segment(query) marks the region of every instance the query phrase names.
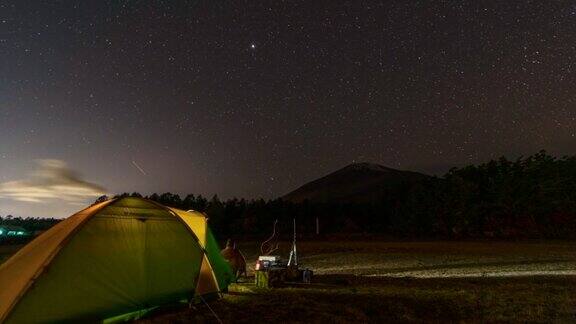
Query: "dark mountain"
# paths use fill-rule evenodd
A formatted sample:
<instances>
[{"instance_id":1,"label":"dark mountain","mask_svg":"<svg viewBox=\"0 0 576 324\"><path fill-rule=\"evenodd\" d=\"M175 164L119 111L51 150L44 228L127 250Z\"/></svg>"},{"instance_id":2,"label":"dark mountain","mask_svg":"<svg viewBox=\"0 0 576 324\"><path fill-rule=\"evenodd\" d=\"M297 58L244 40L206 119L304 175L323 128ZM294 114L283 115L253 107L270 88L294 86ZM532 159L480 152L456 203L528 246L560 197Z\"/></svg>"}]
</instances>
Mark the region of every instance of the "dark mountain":
<instances>
[{"instance_id":1,"label":"dark mountain","mask_svg":"<svg viewBox=\"0 0 576 324\"><path fill-rule=\"evenodd\" d=\"M402 171L385 167L377 164L365 163L354 163L323 177L308 183L282 197L283 200L299 203L308 200L311 202L355 202L359 203L374 202L385 196L407 188L420 181L426 180L430 177L421 173L406 171Z\"/></svg>"}]
</instances>

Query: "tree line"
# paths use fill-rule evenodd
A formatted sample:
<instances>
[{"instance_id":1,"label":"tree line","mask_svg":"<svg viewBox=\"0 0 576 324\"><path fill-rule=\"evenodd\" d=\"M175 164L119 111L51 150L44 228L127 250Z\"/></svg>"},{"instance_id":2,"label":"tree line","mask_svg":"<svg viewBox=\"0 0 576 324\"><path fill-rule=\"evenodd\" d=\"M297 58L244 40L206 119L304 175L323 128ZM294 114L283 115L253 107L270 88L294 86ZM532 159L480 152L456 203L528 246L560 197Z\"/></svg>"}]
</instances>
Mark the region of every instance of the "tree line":
<instances>
[{"instance_id":1,"label":"tree line","mask_svg":"<svg viewBox=\"0 0 576 324\"><path fill-rule=\"evenodd\" d=\"M560 239L576 237L576 157L556 158L542 151L532 156L510 160L504 157L482 164L452 169L442 177L431 177L412 186L399 188L392 193L370 204L342 203L317 203L307 202L296 204L279 199L271 200L219 199L216 195L209 199L199 195L188 195L183 198L173 193L153 194L146 197L162 204L186 210L190 209L206 213L212 228L222 237L264 237L272 231L272 224L278 219L280 233L291 233L292 220L297 219L299 233L306 236L315 236L317 230L323 235L346 233L382 234L393 237L406 238L534 238ZM137 193L130 194L126 193L118 196L142 196Z\"/></svg>"},{"instance_id":2,"label":"tree line","mask_svg":"<svg viewBox=\"0 0 576 324\"><path fill-rule=\"evenodd\" d=\"M31 217L15 217L11 215L4 216L0 216L0 225L18 226L23 228L32 233L45 230L51 227L60 221L60 219L51 218Z\"/></svg>"},{"instance_id":3,"label":"tree line","mask_svg":"<svg viewBox=\"0 0 576 324\"><path fill-rule=\"evenodd\" d=\"M216 195L209 199L202 196L190 194L183 197L173 193L152 194L145 197L165 205L186 210L194 210L207 213L211 227L219 238L262 238L271 234L273 222L278 219L278 232L288 236L292 233L292 221L296 218L299 235L314 237L319 229L320 236L347 233L357 233L383 235L399 238L536 238L557 239L576 238L576 157L555 158L543 151L532 156L511 160L503 158L482 164L452 169L442 177L432 177L411 186L398 188L392 193L368 204L344 203L317 203L307 202L296 204L278 199L270 200L256 199L248 200L235 198L222 200ZM27 228L40 227L58 220L32 219L11 219L11 223ZM131 196L142 197L138 192L121 194L115 197ZM96 201L101 201L109 197L102 196ZM39 221L39 226L29 225Z\"/></svg>"}]
</instances>

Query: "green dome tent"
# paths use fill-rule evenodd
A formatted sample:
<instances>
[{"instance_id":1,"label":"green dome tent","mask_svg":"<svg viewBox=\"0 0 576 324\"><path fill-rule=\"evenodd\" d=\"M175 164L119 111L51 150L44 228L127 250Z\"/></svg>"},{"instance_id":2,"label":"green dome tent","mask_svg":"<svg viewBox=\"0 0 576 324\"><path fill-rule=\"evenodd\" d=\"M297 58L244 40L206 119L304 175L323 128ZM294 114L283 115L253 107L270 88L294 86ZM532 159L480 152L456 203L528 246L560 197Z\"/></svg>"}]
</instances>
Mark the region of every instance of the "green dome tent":
<instances>
[{"instance_id":1,"label":"green dome tent","mask_svg":"<svg viewBox=\"0 0 576 324\"><path fill-rule=\"evenodd\" d=\"M230 267L222 257L217 243L208 227L206 218L202 213L184 211L167 207L145 199L129 197L109 200L81 211L59 223L35 239L0 266L0 322L12 323L47 322L75 322L121 320L136 318L160 306L215 296L226 289L233 276Z\"/></svg>"}]
</instances>

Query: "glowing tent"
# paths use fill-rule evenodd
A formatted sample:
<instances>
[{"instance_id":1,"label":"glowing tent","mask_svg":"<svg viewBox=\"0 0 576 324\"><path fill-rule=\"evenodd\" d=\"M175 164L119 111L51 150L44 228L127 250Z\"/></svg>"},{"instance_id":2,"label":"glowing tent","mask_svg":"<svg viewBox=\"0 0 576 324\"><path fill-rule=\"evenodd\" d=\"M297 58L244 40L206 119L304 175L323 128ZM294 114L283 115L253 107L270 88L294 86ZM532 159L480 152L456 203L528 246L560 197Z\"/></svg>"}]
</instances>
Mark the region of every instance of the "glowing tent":
<instances>
[{"instance_id":1,"label":"glowing tent","mask_svg":"<svg viewBox=\"0 0 576 324\"><path fill-rule=\"evenodd\" d=\"M0 266L0 322L15 323L44 322L87 322L136 318L145 313L160 306L191 301L214 296L226 289L232 277L231 269L223 258L203 214L173 209L141 198L122 198L107 201L87 208L59 223L35 239Z\"/></svg>"}]
</instances>

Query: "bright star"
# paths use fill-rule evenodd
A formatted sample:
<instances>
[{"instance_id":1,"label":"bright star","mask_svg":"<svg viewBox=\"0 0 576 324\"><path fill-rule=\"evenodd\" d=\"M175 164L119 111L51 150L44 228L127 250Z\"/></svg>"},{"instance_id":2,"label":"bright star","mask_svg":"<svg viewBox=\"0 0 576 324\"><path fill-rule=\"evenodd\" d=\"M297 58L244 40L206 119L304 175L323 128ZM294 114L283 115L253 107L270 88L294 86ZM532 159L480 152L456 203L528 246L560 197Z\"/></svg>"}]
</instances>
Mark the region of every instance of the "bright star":
<instances>
[{"instance_id":1,"label":"bright star","mask_svg":"<svg viewBox=\"0 0 576 324\"><path fill-rule=\"evenodd\" d=\"M251 49L255 49L256 47L256 45L255 44L251 44L250 47Z\"/></svg>"}]
</instances>

